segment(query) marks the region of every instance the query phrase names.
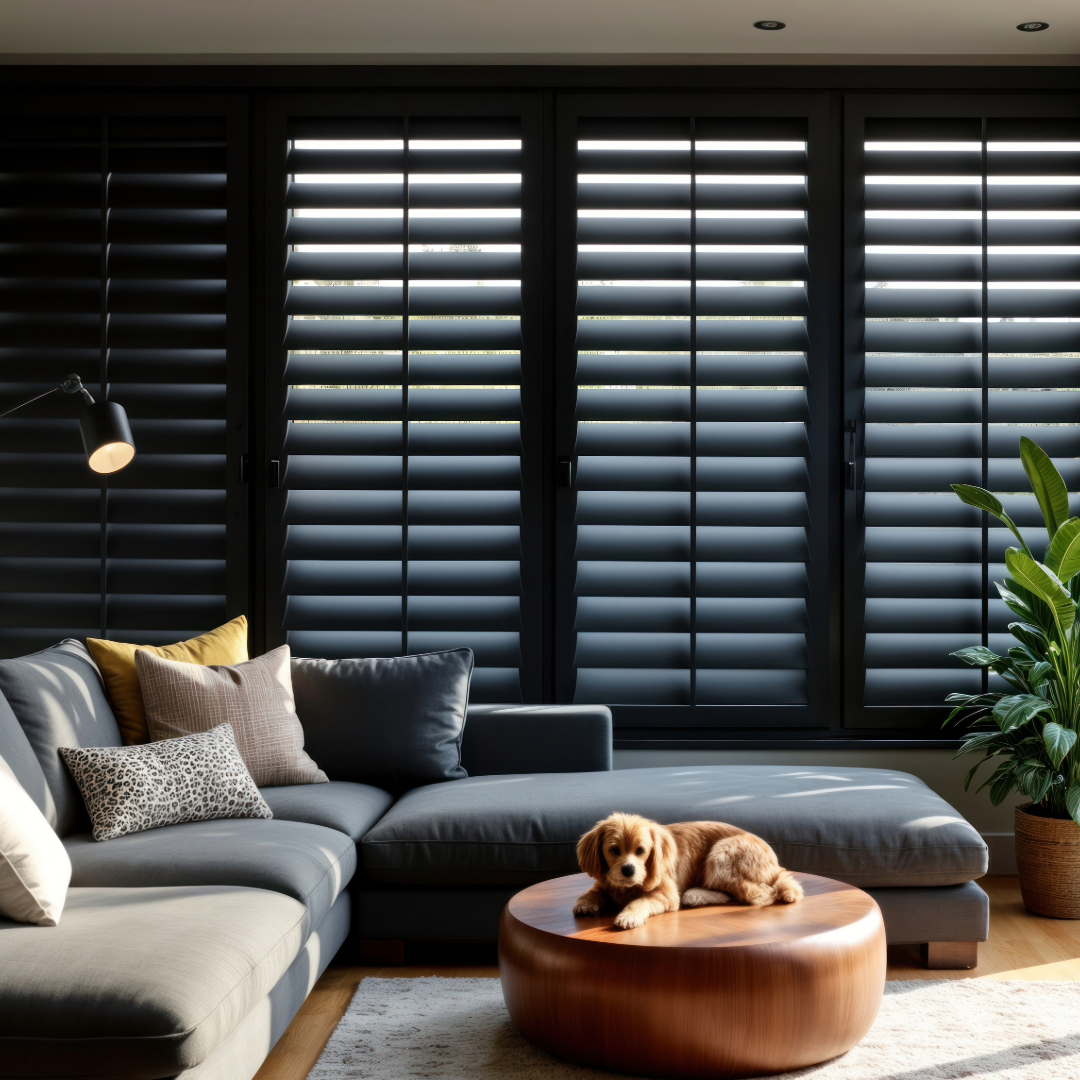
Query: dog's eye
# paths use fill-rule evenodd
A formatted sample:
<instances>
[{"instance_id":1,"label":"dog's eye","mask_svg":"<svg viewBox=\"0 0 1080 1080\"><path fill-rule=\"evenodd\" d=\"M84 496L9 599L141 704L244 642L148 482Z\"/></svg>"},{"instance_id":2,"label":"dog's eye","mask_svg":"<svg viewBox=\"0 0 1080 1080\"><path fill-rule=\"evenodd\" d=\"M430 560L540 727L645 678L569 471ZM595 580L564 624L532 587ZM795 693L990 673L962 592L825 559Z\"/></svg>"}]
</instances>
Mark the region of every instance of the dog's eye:
<instances>
[{"instance_id":1,"label":"dog's eye","mask_svg":"<svg viewBox=\"0 0 1080 1080\"><path fill-rule=\"evenodd\" d=\"M613 846L610 850L610 853L616 856L620 854L619 848L617 846Z\"/></svg>"},{"instance_id":2,"label":"dog's eye","mask_svg":"<svg viewBox=\"0 0 1080 1080\"><path fill-rule=\"evenodd\" d=\"M643 847L638 847L635 853L638 856L643 856L645 853Z\"/></svg>"}]
</instances>

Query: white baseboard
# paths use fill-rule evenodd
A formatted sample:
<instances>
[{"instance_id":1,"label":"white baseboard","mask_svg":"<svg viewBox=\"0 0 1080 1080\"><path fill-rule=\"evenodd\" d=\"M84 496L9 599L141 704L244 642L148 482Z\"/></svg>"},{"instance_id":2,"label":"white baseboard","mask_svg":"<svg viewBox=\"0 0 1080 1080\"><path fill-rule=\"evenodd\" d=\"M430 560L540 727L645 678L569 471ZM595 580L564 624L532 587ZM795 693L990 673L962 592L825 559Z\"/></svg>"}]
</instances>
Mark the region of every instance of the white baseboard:
<instances>
[{"instance_id":1,"label":"white baseboard","mask_svg":"<svg viewBox=\"0 0 1080 1080\"><path fill-rule=\"evenodd\" d=\"M1014 834L1010 832L981 833L989 849L989 865L988 874L1017 874L1015 857Z\"/></svg>"}]
</instances>

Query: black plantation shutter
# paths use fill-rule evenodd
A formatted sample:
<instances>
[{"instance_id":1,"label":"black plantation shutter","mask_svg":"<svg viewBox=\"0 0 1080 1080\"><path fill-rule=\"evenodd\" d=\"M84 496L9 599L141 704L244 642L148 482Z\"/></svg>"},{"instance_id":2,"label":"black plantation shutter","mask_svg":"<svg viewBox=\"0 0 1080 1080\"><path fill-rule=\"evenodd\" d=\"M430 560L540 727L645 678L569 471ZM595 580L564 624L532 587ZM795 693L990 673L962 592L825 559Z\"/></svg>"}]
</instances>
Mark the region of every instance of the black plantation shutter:
<instances>
[{"instance_id":1,"label":"black plantation shutter","mask_svg":"<svg viewBox=\"0 0 1080 1080\"><path fill-rule=\"evenodd\" d=\"M811 568L811 526L824 526L824 490L811 484L808 301L808 123L806 117L633 119L584 116L577 125L577 310L572 547L574 578L565 633L573 661L563 694L570 700L614 705L619 726L808 726L813 723L809 636L826 612L818 567ZM808 608L815 588L819 600L815 615Z\"/></svg>"},{"instance_id":2,"label":"black plantation shutter","mask_svg":"<svg viewBox=\"0 0 1080 1080\"><path fill-rule=\"evenodd\" d=\"M522 701L523 553L530 539L523 539L522 266L522 122L518 117L454 118L399 116L386 119L292 120L288 130L286 231L287 355L283 469L284 575L280 607L273 618L299 656L389 656L468 645L477 655L472 700ZM535 690L540 657L527 659Z\"/></svg>"},{"instance_id":3,"label":"black plantation shutter","mask_svg":"<svg viewBox=\"0 0 1080 1080\"><path fill-rule=\"evenodd\" d=\"M866 727L939 727L948 691L979 692L984 676L947 656L954 649L981 642L1007 651L1009 614L990 583L1005 576L1004 551L1014 541L1003 527L960 503L948 486L958 481L995 490L1037 555L1046 547L1046 533L1017 456L1019 437L1030 436L1054 458L1071 489L1080 487L1080 160L1080 125L1075 121L966 117L943 119L936 117L867 117L864 131L852 133L851 160L863 161L864 201L851 225L864 229L865 361L857 350L848 356L854 389L847 414L857 420L858 491L849 493L850 543L865 556L849 561L850 671L848 724Z\"/></svg>"},{"instance_id":4,"label":"black plantation shutter","mask_svg":"<svg viewBox=\"0 0 1080 1080\"><path fill-rule=\"evenodd\" d=\"M95 115L4 116L0 121L0 262L0 363L4 409L45 390L71 372L78 372L94 397L101 398L103 373L109 384L108 396L127 407L138 452L133 465L104 481L89 470L80 446L76 402L59 394L0 422L4 482L0 498L1 649L6 656L49 644L63 636L98 635L150 643L175 640L210 628L245 608L244 511L235 509L233 536L226 540L226 350L227 116ZM243 372L234 367L233 392L244 401ZM233 580L225 580L228 550Z\"/></svg>"}]
</instances>

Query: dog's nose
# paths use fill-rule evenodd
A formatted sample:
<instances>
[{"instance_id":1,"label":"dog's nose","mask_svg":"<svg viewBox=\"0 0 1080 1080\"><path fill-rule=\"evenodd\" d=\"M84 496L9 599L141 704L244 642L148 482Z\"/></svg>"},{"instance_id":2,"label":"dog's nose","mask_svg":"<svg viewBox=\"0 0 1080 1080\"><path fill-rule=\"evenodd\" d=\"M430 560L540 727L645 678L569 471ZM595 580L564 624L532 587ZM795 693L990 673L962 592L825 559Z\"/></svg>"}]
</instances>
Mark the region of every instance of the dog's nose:
<instances>
[{"instance_id":1,"label":"dog's nose","mask_svg":"<svg viewBox=\"0 0 1080 1080\"><path fill-rule=\"evenodd\" d=\"M633 866L628 864L624 864L621 869L622 875L628 878L634 876L635 870Z\"/></svg>"}]
</instances>

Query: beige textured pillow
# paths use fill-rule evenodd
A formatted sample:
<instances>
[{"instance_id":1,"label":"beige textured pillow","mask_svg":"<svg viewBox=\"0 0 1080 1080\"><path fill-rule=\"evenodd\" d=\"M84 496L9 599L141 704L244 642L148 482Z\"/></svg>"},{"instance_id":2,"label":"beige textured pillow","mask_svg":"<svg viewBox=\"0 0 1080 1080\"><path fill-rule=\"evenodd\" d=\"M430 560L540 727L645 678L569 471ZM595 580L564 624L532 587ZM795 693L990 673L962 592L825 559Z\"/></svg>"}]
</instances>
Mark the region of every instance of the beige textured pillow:
<instances>
[{"instance_id":1,"label":"beige textured pillow","mask_svg":"<svg viewBox=\"0 0 1080 1080\"><path fill-rule=\"evenodd\" d=\"M64 906L71 875L70 859L60 839L4 761L0 758L0 916L19 922L51 927L57 926Z\"/></svg>"},{"instance_id":2,"label":"beige textured pillow","mask_svg":"<svg viewBox=\"0 0 1080 1080\"><path fill-rule=\"evenodd\" d=\"M207 731L224 723L230 723L239 752L258 787L328 782L328 778L304 750L304 732L295 711L290 669L290 651L287 645L236 666L197 665L164 659L145 649L136 650L135 659L152 742Z\"/></svg>"}]
</instances>

